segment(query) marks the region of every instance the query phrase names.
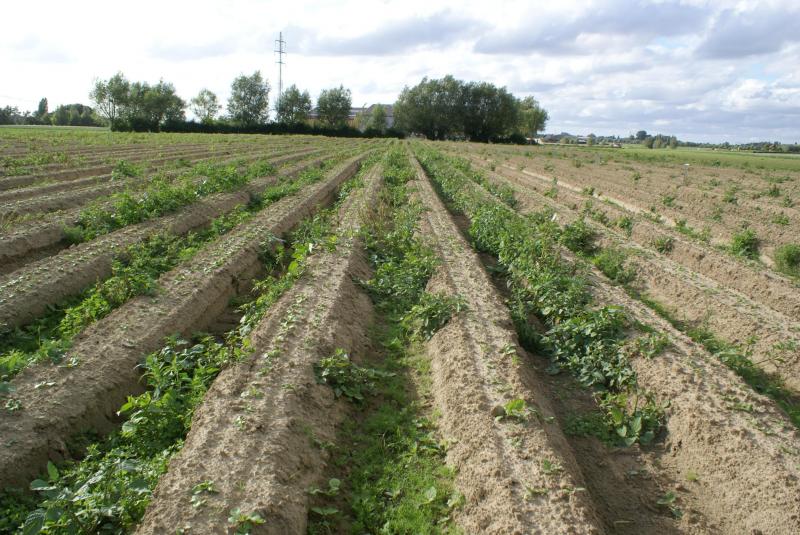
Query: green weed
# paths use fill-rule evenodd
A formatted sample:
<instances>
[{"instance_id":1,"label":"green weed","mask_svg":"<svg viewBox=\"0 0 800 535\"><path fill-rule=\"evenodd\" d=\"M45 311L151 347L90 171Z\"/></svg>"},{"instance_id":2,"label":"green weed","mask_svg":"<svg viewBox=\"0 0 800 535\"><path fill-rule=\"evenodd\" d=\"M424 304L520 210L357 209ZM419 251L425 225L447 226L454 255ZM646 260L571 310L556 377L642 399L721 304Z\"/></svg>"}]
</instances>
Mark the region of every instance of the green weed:
<instances>
[{"instance_id":1,"label":"green weed","mask_svg":"<svg viewBox=\"0 0 800 535\"><path fill-rule=\"evenodd\" d=\"M595 232L581 219L567 225L563 229L559 238L560 242L571 251L587 255L593 254L597 248L595 242L597 236Z\"/></svg>"},{"instance_id":2,"label":"green weed","mask_svg":"<svg viewBox=\"0 0 800 535\"><path fill-rule=\"evenodd\" d=\"M653 246L658 252L663 254L667 254L673 250L674 246L674 238L670 236L666 236L662 235L657 238L653 241Z\"/></svg>"},{"instance_id":3,"label":"green weed","mask_svg":"<svg viewBox=\"0 0 800 535\"><path fill-rule=\"evenodd\" d=\"M759 257L759 240L755 232L751 229L747 228L733 235L729 248L730 252L734 255L750 259L757 260Z\"/></svg>"},{"instance_id":4,"label":"green weed","mask_svg":"<svg viewBox=\"0 0 800 535\"><path fill-rule=\"evenodd\" d=\"M619 284L626 284L635 279L636 273L634 269L625 265L627 258L626 253L620 249L606 248L595 256L593 260L594 265L601 271L611 280Z\"/></svg>"},{"instance_id":5,"label":"green weed","mask_svg":"<svg viewBox=\"0 0 800 535\"><path fill-rule=\"evenodd\" d=\"M427 292L422 294L419 300L401 319L401 324L405 330L413 335L427 340L450 321L451 317L466 309L464 299L459 296L449 296L442 294L432 294Z\"/></svg>"},{"instance_id":6,"label":"green weed","mask_svg":"<svg viewBox=\"0 0 800 535\"><path fill-rule=\"evenodd\" d=\"M404 151L391 151L384 162L384 178L386 186L361 232L374 270L372 279L363 283L370 292L383 319L376 335L376 345L385 348L385 356L378 366L382 379L374 382L376 396L366 399L366 417L359 427L344 431L357 449L343 453L338 463L350 467L344 498L351 508L338 515L310 515L309 534L337 532L337 522L346 522L353 533L449 533L454 531L449 524L453 510L463 504L463 497L453 487L454 472L445 465L445 446L437 437L435 424L424 415L424 406L415 400L409 376L412 370L421 382L420 387L425 389L429 363L420 354L419 342L431 336L462 306L459 299L424 293L425 287L436 265L436 257L420 240L416 230L421 207L409 199L406 183L416 175Z\"/></svg>"},{"instance_id":7,"label":"green weed","mask_svg":"<svg viewBox=\"0 0 800 535\"><path fill-rule=\"evenodd\" d=\"M334 392L335 397L345 397L351 401L362 403L366 394L375 392L375 382L385 375L377 370L358 366L350 360L349 356L342 348L337 348L334 354L324 358L314 365L314 371L318 382L326 384L331 387Z\"/></svg>"},{"instance_id":8,"label":"green weed","mask_svg":"<svg viewBox=\"0 0 800 535\"><path fill-rule=\"evenodd\" d=\"M564 263L559 249L562 239L562 231L553 221L549 212L520 216L507 206L486 199L468 185L470 180L459 172L457 159L444 157L434 150L417 146L415 150L421 163L447 201L457 210L467 214L470 219L469 236L478 250L486 252L498 259L498 266L507 278L506 283L511 293L509 308L521 342L527 347L550 354L555 373L560 367L571 371L585 384L594 388L606 388L608 396L633 390L633 399L642 400L640 407L633 404L624 411L622 424L639 431L625 436L637 440L649 437L648 431L657 429L661 425L660 412L652 399L637 391L635 375L628 360L624 346L624 314L617 309L592 307L590 294L579 269ZM585 231L578 224L569 231L574 234L564 239L580 249L587 243ZM529 323L533 315L548 329L543 336ZM627 272L621 262L613 262L607 263L616 265L618 273ZM609 401L605 408L609 411L609 425L613 420L610 414L613 404ZM617 279L624 280L628 277L617 275Z\"/></svg>"}]
</instances>

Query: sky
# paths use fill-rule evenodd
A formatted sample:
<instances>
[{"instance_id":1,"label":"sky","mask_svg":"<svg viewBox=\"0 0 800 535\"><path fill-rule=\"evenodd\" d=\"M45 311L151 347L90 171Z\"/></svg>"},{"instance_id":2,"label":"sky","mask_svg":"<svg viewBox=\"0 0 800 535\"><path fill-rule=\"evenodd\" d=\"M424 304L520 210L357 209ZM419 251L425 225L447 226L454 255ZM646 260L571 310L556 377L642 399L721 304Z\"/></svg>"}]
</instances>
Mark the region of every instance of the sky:
<instances>
[{"instance_id":1,"label":"sky","mask_svg":"<svg viewBox=\"0 0 800 535\"><path fill-rule=\"evenodd\" d=\"M647 2L614 0L503 1L302 1L217 0L112 2L106 1L29 1L4 4L0 51L0 104L35 110L40 97L47 97L52 111L58 103L89 102L88 93L95 78L107 79L120 70L131 80L172 82L186 101L206 87L226 102L234 76L261 70L273 86L272 101L279 81L274 45L280 31L287 41L283 85L296 84L316 97L322 89L342 84L352 90L353 105L394 102L402 87L450 74L460 79L489 81L520 96L533 95L551 114L546 132L627 136L641 129L694 141L741 142L764 140L800 143L800 3L795 0L743 1L668 0Z\"/></svg>"}]
</instances>

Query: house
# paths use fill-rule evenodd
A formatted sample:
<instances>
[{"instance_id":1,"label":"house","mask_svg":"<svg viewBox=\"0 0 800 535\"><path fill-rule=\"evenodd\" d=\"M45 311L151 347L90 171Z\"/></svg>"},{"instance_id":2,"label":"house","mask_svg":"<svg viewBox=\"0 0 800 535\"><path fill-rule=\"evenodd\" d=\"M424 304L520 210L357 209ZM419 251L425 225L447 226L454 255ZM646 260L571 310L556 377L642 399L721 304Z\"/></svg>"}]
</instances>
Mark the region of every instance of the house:
<instances>
[{"instance_id":1,"label":"house","mask_svg":"<svg viewBox=\"0 0 800 535\"><path fill-rule=\"evenodd\" d=\"M384 109L386 117L386 128L392 128L394 124L393 105L389 104L373 104L367 107L357 107L351 108L348 118L348 125L361 129L361 125L357 124L357 119L360 113L366 118L372 117L375 107L381 105Z\"/></svg>"},{"instance_id":2,"label":"house","mask_svg":"<svg viewBox=\"0 0 800 535\"><path fill-rule=\"evenodd\" d=\"M351 107L348 115L347 122L348 126L355 127L360 127L357 123L357 118L361 113L366 117L371 116L375 107L380 104L374 104L366 107ZM393 105L389 104L383 104L384 110L386 114L386 124L387 128L392 128L394 124ZM316 124L319 120L318 108L313 108L308 115L308 121L312 124Z\"/></svg>"}]
</instances>

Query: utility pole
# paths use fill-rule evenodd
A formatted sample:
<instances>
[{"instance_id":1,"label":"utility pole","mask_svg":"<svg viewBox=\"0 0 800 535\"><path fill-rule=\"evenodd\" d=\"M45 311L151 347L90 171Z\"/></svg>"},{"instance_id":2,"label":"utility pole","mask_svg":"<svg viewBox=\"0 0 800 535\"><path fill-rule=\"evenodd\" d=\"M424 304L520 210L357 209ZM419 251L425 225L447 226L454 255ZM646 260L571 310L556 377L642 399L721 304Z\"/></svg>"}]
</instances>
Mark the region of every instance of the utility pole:
<instances>
[{"instance_id":1,"label":"utility pole","mask_svg":"<svg viewBox=\"0 0 800 535\"><path fill-rule=\"evenodd\" d=\"M283 56L286 54L285 47L286 42L282 39L282 31L279 34L279 39L275 41L276 49L273 51L278 54L278 59L276 63L279 65L279 71L278 94L278 101L282 96L282 67L285 63L283 60Z\"/></svg>"}]
</instances>

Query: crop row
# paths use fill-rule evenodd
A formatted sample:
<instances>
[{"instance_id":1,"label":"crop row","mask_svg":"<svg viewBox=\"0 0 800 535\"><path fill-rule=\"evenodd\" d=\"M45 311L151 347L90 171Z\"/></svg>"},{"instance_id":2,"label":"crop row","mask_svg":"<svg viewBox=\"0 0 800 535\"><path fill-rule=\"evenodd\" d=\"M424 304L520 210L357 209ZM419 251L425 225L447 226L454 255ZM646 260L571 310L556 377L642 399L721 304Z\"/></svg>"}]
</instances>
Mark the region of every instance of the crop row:
<instances>
[{"instance_id":1,"label":"crop row","mask_svg":"<svg viewBox=\"0 0 800 535\"><path fill-rule=\"evenodd\" d=\"M253 174L245 174L246 180L240 179L238 174L222 173L217 181L208 183L201 195L196 189L191 195L180 199L184 205L196 200L185 209L158 219L158 214L179 207L162 204L150 205L148 197L141 197L141 201L127 204L128 214L144 220L140 223L125 225L115 232L107 233L103 231L112 229L107 226L98 229L104 233L98 238L87 241L53 256L34 263L5 277L0 284L3 294L0 300L0 323L9 326L20 326L41 315L49 304L54 304L80 291L97 278L104 279L110 272L112 260L123 252L129 246L142 240L155 232L164 231L180 235L188 231L208 224L211 219L231 210L238 204L246 204L264 188L275 181L274 168L258 164L252 166ZM87 231L83 228L74 233L77 239L86 236ZM284 176L291 178L301 167L289 170ZM241 184L248 184L247 188L241 190ZM230 193L222 193L226 190L235 190ZM254 181L255 176L262 177Z\"/></svg>"},{"instance_id":2,"label":"crop row","mask_svg":"<svg viewBox=\"0 0 800 535\"><path fill-rule=\"evenodd\" d=\"M752 392L740 379L645 307L631 298L593 269L586 269L559 248L564 232L553 223L549 213L520 215L478 186L487 179L462 160L443 157L428 147L416 146L419 159L452 207L470 217L468 234L475 246L497 258L499 271L510 287L512 312L522 343L532 350L549 355L551 372L569 368L581 382L591 385L601 411L601 427L593 420L583 420L586 431L612 443L666 443L673 458L667 464L661 456L655 463L665 481L680 481L687 470L701 474L708 485L729 489L715 500L673 492L663 500L685 500L723 530L737 526L771 526L777 531L791 532L799 526L795 516L798 505L785 497L796 492L792 474L796 473L796 432L784 414L769 400ZM780 490L765 484L765 472L789 478ZM736 471L738 484L731 488L729 473ZM729 438L721 449L716 438L721 434ZM788 457L774 455L777 451L791 452ZM634 338L625 335L630 331L643 333ZM665 345L659 332L668 334Z\"/></svg>"},{"instance_id":3,"label":"crop row","mask_svg":"<svg viewBox=\"0 0 800 535\"><path fill-rule=\"evenodd\" d=\"M115 179L110 176L97 184L84 186L79 184L77 188L68 188L64 191L47 192L7 203L0 212L4 227L8 227L30 218L32 214L68 209L85 203L91 200L113 195L117 192L132 191L152 186L158 183L165 183L190 179L199 176L192 173L207 166L209 162L200 162L189 168L156 173L146 179L142 179L140 170L128 164L122 164ZM227 165L241 165L247 162L276 156L306 153L307 150L298 152L291 151L279 151L273 154L260 152L245 155L228 162ZM225 165L221 162L213 165L221 166ZM14 191L6 193L13 195Z\"/></svg>"},{"instance_id":4,"label":"crop row","mask_svg":"<svg viewBox=\"0 0 800 535\"><path fill-rule=\"evenodd\" d=\"M247 222L208 246L189 261L159 278L158 291L152 295L136 297L87 329L75 342L60 366L35 366L23 371L11 383L12 391L7 401L18 409L0 414L0 426L5 437L12 437L22 446L4 450L0 458L0 480L4 485L37 469L49 455L58 458L59 443L79 428L107 430L115 419L114 414L126 395L135 390L139 374L134 367L142 353L157 349L167 334L200 330L224 309L238 285L237 279L252 277L259 264L258 256L262 242L274 242L274 236L281 236L318 205L330 197L335 188L353 172L357 163L356 159L303 189L301 195L290 194L271 204ZM48 384L48 389L33 388L40 383ZM43 421L49 422L47 426L41 427Z\"/></svg>"},{"instance_id":5,"label":"crop row","mask_svg":"<svg viewBox=\"0 0 800 535\"><path fill-rule=\"evenodd\" d=\"M796 360L793 356L800 344L792 329L795 322L720 285L716 282L684 268L654 249L649 249L627 241L632 227L620 227L619 222L606 217L598 217L599 209L576 211L561 201L537 193L534 188L513 184L528 204L528 211L549 207L567 222L562 240L571 250L589 259L613 281L624 285L630 294L642 300L732 368L759 392L776 399L796 423L798 418L796 397L783 386L784 381L796 389ZM695 305L689 309L670 312L688 300ZM495 180L507 182L502 176L494 175ZM661 305L658 300L667 300L668 306Z\"/></svg>"},{"instance_id":6,"label":"crop row","mask_svg":"<svg viewBox=\"0 0 800 535\"><path fill-rule=\"evenodd\" d=\"M193 342L173 340L160 350L149 355L142 367L148 388L145 393L129 398L119 411L127 419L122 429L88 449L88 455L78 463L59 469L51 464L46 479L34 481L32 488L41 497L35 505L18 500L14 503L17 523L25 518L25 529L35 533L42 529L71 529L84 532L113 529L131 529L142 517L153 490L167 468L167 461L181 450L196 408L210 393L206 394L220 372L251 356L254 350L254 331L270 309L295 283L303 278L312 253L324 250L337 242L337 234L329 233L333 210L326 210L303 221L282 246L276 249L270 244L266 270L273 273L255 283L254 296L240 307L243 316L239 325L222 339L201 337ZM212 483L194 485L191 508L203 507L211 494L218 492ZM291 264L287 270L274 271L285 265L284 257L290 253Z\"/></svg>"},{"instance_id":7,"label":"crop row","mask_svg":"<svg viewBox=\"0 0 800 535\"><path fill-rule=\"evenodd\" d=\"M164 172L173 169L178 170L191 166L199 161L216 160L233 156L243 157L249 154L271 154L283 152L288 148L304 149L295 145L283 144L274 144L266 148L251 149L250 151L235 150L228 148L218 151L205 150L188 153L179 153L170 157L152 158L147 158L137 161L121 158L109 165L100 172L75 170L76 174L80 173L81 176L67 179L55 179L45 176L33 183L0 192L0 200L9 201L39 196L60 191L66 191L93 186L113 181L118 183L128 178L140 177L146 173Z\"/></svg>"},{"instance_id":8,"label":"crop row","mask_svg":"<svg viewBox=\"0 0 800 535\"><path fill-rule=\"evenodd\" d=\"M196 193L207 179L197 172L201 167L184 171L183 179L176 179L169 176L156 176L140 182L134 182L134 186L114 195L99 199L88 205L78 205L68 210L48 214L35 221L17 225L15 229L0 239L2 246L0 257L3 272L13 271L37 258L54 254L72 243L85 240L89 235L84 229L89 227L91 234L96 235L122 223L122 218L114 213L117 206L126 209L130 217L150 219L169 208L148 200L158 195L175 206L179 204L176 200L183 191L186 200L191 200L191 195L185 195L193 186ZM248 169L245 165L249 163L251 171L257 170L257 164L286 165L295 160L306 158L314 154L303 152L283 156L279 155L268 160L253 156L247 158L221 162L212 166L204 165L203 170L213 169L218 170L218 174L229 173L234 167L239 174L247 173ZM212 177L212 184L223 186L222 181ZM102 219L106 229L98 227ZM98 219L93 224L88 224L89 220ZM195 193L197 200L203 199Z\"/></svg>"}]
</instances>

